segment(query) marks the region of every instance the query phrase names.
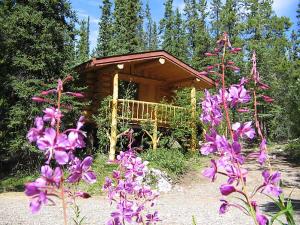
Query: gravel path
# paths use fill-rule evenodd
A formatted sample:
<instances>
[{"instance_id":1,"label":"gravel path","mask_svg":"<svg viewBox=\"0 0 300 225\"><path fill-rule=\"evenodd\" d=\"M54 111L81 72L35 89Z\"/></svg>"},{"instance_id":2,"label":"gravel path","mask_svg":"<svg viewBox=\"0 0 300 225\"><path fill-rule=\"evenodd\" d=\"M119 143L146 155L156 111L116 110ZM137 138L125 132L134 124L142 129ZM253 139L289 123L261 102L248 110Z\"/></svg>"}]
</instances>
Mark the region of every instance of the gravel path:
<instances>
[{"instance_id":1,"label":"gravel path","mask_svg":"<svg viewBox=\"0 0 300 225\"><path fill-rule=\"evenodd\" d=\"M218 215L219 203L217 200L221 197L218 189L218 185L223 182L222 178L217 180L217 182L213 184L202 178L199 172L192 172L184 178L180 184L176 185L172 191L166 194L162 194L157 207L159 211L160 217L162 220L161 225L192 225L192 216L195 216L198 225L253 225L252 221L246 216L236 209L231 209L230 212L222 216ZM6 193L0 195L0 225L58 225L63 223L62 216L62 210L60 206L45 206L38 215L31 215L28 210L28 199L21 193ZM80 202L82 213L87 218L85 224L90 225L98 224L103 225L109 216L111 209L109 204L104 196L97 196ZM297 221L300 225L300 191L299 187L300 181L300 168L291 166L280 159L275 162L274 166L281 170L285 179L283 183L294 186L299 186L294 189L291 198L293 199ZM274 208L263 195L258 195L262 210L266 210L272 212ZM260 179L260 171L256 171L251 173L248 181L251 186L256 179ZM284 190L288 195L292 189L288 187ZM247 165L251 169L258 169L253 165Z\"/></svg>"}]
</instances>

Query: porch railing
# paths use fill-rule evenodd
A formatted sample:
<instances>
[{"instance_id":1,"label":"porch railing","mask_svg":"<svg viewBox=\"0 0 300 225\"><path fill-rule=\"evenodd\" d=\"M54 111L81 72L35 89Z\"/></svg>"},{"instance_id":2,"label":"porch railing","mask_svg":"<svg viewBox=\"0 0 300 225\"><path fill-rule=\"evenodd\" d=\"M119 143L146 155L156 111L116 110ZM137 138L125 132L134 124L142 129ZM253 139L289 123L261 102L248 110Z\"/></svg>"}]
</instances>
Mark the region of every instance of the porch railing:
<instances>
[{"instance_id":1,"label":"porch railing","mask_svg":"<svg viewBox=\"0 0 300 225\"><path fill-rule=\"evenodd\" d=\"M141 101L124 99L118 99L118 107L117 111L118 113L117 118L123 120L128 120L138 122L147 121L151 122L155 122L162 125L166 125L171 123L176 117L176 121L181 122L186 121L189 116L190 112L188 108L158 103Z\"/></svg>"}]
</instances>

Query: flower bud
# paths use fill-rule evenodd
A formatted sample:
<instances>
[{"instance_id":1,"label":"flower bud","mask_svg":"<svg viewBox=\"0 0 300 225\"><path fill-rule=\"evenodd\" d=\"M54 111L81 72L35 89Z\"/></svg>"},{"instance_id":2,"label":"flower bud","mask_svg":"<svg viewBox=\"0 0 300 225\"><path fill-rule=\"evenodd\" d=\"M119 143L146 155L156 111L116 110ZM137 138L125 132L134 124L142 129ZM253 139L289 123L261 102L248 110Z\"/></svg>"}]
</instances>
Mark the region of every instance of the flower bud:
<instances>
[{"instance_id":1,"label":"flower bud","mask_svg":"<svg viewBox=\"0 0 300 225\"><path fill-rule=\"evenodd\" d=\"M32 100L36 102L42 103L43 102L49 102L49 100L39 97L32 97Z\"/></svg>"},{"instance_id":2,"label":"flower bud","mask_svg":"<svg viewBox=\"0 0 300 225\"><path fill-rule=\"evenodd\" d=\"M236 192L236 190L234 186L226 184L224 184L220 186L220 191L222 195L227 196L234 192Z\"/></svg>"},{"instance_id":3,"label":"flower bud","mask_svg":"<svg viewBox=\"0 0 300 225\"><path fill-rule=\"evenodd\" d=\"M217 54L213 53L205 53L205 56L209 57L213 56L217 56Z\"/></svg>"}]
</instances>

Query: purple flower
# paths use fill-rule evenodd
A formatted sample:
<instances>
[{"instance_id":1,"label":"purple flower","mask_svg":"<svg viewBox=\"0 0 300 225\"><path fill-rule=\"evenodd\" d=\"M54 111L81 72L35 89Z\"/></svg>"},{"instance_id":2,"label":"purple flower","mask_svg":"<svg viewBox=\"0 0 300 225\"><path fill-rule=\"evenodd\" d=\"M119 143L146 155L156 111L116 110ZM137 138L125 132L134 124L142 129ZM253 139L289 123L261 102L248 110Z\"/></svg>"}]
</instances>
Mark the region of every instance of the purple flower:
<instances>
[{"instance_id":1,"label":"purple flower","mask_svg":"<svg viewBox=\"0 0 300 225\"><path fill-rule=\"evenodd\" d=\"M96 182L96 176L94 172L90 170L90 168L92 164L93 158L89 156L82 161L77 158L74 159L73 164L70 168L70 172L71 174L68 178L68 182L73 183L78 182L82 179L88 183L90 183L91 184Z\"/></svg>"},{"instance_id":2,"label":"purple flower","mask_svg":"<svg viewBox=\"0 0 300 225\"><path fill-rule=\"evenodd\" d=\"M257 203L254 201L252 201L251 204L255 211L256 215L256 219L259 225L267 225L268 223L268 218L264 215L262 215L259 211Z\"/></svg>"},{"instance_id":3,"label":"purple flower","mask_svg":"<svg viewBox=\"0 0 300 225\"><path fill-rule=\"evenodd\" d=\"M44 134L44 136L37 140L37 144L39 149L45 152L45 155L49 157L47 163L48 165L53 156L53 154L56 160L60 165L64 165L65 164L69 161L69 157L67 153L65 151L66 148L69 144L67 137L65 134L59 134L57 137L56 131L52 128L46 128Z\"/></svg>"},{"instance_id":4,"label":"purple flower","mask_svg":"<svg viewBox=\"0 0 300 225\"><path fill-rule=\"evenodd\" d=\"M228 201L224 200L221 200L219 201L223 202L220 207L219 210L219 214L224 214L228 211L229 207L229 205Z\"/></svg>"},{"instance_id":5,"label":"purple flower","mask_svg":"<svg viewBox=\"0 0 300 225\"><path fill-rule=\"evenodd\" d=\"M239 123L238 122L232 125L232 130L235 131L235 139L237 140L238 137L248 137L249 139L253 139L255 135L255 131L252 127L252 122L250 121L251 122L247 122L242 125L243 124Z\"/></svg>"},{"instance_id":6,"label":"purple flower","mask_svg":"<svg viewBox=\"0 0 300 225\"><path fill-rule=\"evenodd\" d=\"M246 179L246 176L248 172L247 170L243 168L239 169L232 165L227 164L226 166L225 164L225 170L227 174L228 178L228 183L231 184L235 181L237 181L238 184L241 178L242 179L243 179L245 183Z\"/></svg>"},{"instance_id":7,"label":"purple flower","mask_svg":"<svg viewBox=\"0 0 300 225\"><path fill-rule=\"evenodd\" d=\"M271 194L277 197L283 192L279 186L280 177L281 177L280 173L277 171L272 174L267 170L266 170L262 172L262 175L264 179L264 183L262 186L262 192L264 193Z\"/></svg>"},{"instance_id":8,"label":"purple flower","mask_svg":"<svg viewBox=\"0 0 300 225\"><path fill-rule=\"evenodd\" d=\"M231 104L232 107L234 107L239 103L245 103L249 102L251 98L249 94L246 89L245 89L243 85L239 84L241 85L232 85L229 89L229 95L228 100Z\"/></svg>"},{"instance_id":9,"label":"purple flower","mask_svg":"<svg viewBox=\"0 0 300 225\"><path fill-rule=\"evenodd\" d=\"M220 191L222 195L227 196L234 192L236 192L236 190L234 186L226 184L224 184L220 186Z\"/></svg>"},{"instance_id":10,"label":"purple flower","mask_svg":"<svg viewBox=\"0 0 300 225\"><path fill-rule=\"evenodd\" d=\"M161 221L158 216L158 212L156 211L152 214L147 214L146 217L147 218L146 221L146 225L156 224L157 222Z\"/></svg>"},{"instance_id":11,"label":"purple flower","mask_svg":"<svg viewBox=\"0 0 300 225\"><path fill-rule=\"evenodd\" d=\"M61 179L63 174L61 169L60 167L56 167L54 171L53 170L50 166L46 165L41 167L41 174L46 180L49 183L55 184L58 188L60 185Z\"/></svg>"},{"instance_id":12,"label":"purple flower","mask_svg":"<svg viewBox=\"0 0 300 225\"><path fill-rule=\"evenodd\" d=\"M211 160L211 167L206 169L202 172L203 176L204 176L211 179L212 182L215 181L216 177L217 170L217 166L215 160Z\"/></svg>"},{"instance_id":13,"label":"purple flower","mask_svg":"<svg viewBox=\"0 0 300 225\"><path fill-rule=\"evenodd\" d=\"M211 129L211 133L205 135L206 139L207 142L201 147L201 153L204 155L208 155L211 153L217 152L219 150L223 150L227 149L229 145L225 136L221 136L217 134L217 132L213 129Z\"/></svg>"},{"instance_id":14,"label":"purple flower","mask_svg":"<svg viewBox=\"0 0 300 225\"><path fill-rule=\"evenodd\" d=\"M84 138L86 137L86 133L81 130L80 130L84 124L84 118L82 115L78 120L76 129L69 129L65 132L69 132L68 136L68 140L70 144L68 147L70 149L80 148L84 148L85 147L85 143Z\"/></svg>"},{"instance_id":15,"label":"purple flower","mask_svg":"<svg viewBox=\"0 0 300 225\"><path fill-rule=\"evenodd\" d=\"M211 122L212 126L218 126L220 123L222 119L222 112L219 103L218 97L216 96L211 96L209 92L210 91L205 90L205 98L203 102L202 103L202 112L201 117L200 117L203 122L207 124Z\"/></svg>"},{"instance_id":16,"label":"purple flower","mask_svg":"<svg viewBox=\"0 0 300 225\"><path fill-rule=\"evenodd\" d=\"M57 109L53 107L49 108L46 108L43 112L45 113L43 117L43 120L46 121L50 121L51 126L54 127L57 120L60 120L61 116L62 118L62 113Z\"/></svg>"},{"instance_id":17,"label":"purple flower","mask_svg":"<svg viewBox=\"0 0 300 225\"><path fill-rule=\"evenodd\" d=\"M263 139L260 145L260 152L258 160L261 165L263 165L267 159L268 155L267 157L266 149L267 149L266 143L266 139Z\"/></svg>"},{"instance_id":18,"label":"purple flower","mask_svg":"<svg viewBox=\"0 0 300 225\"><path fill-rule=\"evenodd\" d=\"M47 204L47 200L48 200L47 196L47 192L46 190L47 184L46 180L42 178L38 178L35 182L33 182L25 184L25 194L28 196L32 197L30 201L30 206L29 204L32 213L37 213L40 209L42 204Z\"/></svg>"},{"instance_id":19,"label":"purple flower","mask_svg":"<svg viewBox=\"0 0 300 225\"><path fill-rule=\"evenodd\" d=\"M43 135L44 123L42 118L40 117L36 117L35 120L35 126L36 126L35 128L31 128L28 133L27 136L28 140L31 142L35 142Z\"/></svg>"}]
</instances>

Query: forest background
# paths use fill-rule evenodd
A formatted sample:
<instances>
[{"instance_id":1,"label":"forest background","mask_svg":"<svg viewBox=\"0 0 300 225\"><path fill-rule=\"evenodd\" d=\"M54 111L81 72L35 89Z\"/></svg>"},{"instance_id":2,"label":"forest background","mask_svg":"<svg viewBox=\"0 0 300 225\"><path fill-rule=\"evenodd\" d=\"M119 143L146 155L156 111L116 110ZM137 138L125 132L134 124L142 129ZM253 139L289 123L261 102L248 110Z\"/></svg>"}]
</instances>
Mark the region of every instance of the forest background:
<instances>
[{"instance_id":1,"label":"forest background","mask_svg":"<svg viewBox=\"0 0 300 225\"><path fill-rule=\"evenodd\" d=\"M296 21L292 22L291 18L275 15L273 0L184 0L180 7L175 7L173 0L164 0L163 17L159 20L153 17L149 2L138 0L115 0L91 1L99 11L100 19L87 17L83 18L83 13L72 7L81 1L53 0L0 0L0 164L1 176L8 172L29 171L38 166L36 162L42 159L41 153L27 142L26 137L27 130L33 125L33 118L39 113L40 105L31 102L31 97L55 83L58 78L70 73L75 66L92 58L162 49L170 53L199 70L205 69L211 62L203 54L210 51L223 31L228 33L233 46L242 47L244 51L235 58L240 68L239 72L228 77L229 82L233 82L240 78L249 76L251 66L250 60L253 49L257 52L258 66L263 81L273 87L265 93L275 99L273 105L260 105L260 116L263 121L263 127L269 141L280 142L299 138L300 132L300 1L292 6L296 14ZM76 103L67 121L72 121L80 112L80 104ZM97 31L97 40L91 42L90 36ZM98 25L98 30L91 30L91 23ZM65 102L75 102L70 96ZM85 1L88 6L90 1Z\"/></svg>"}]
</instances>

